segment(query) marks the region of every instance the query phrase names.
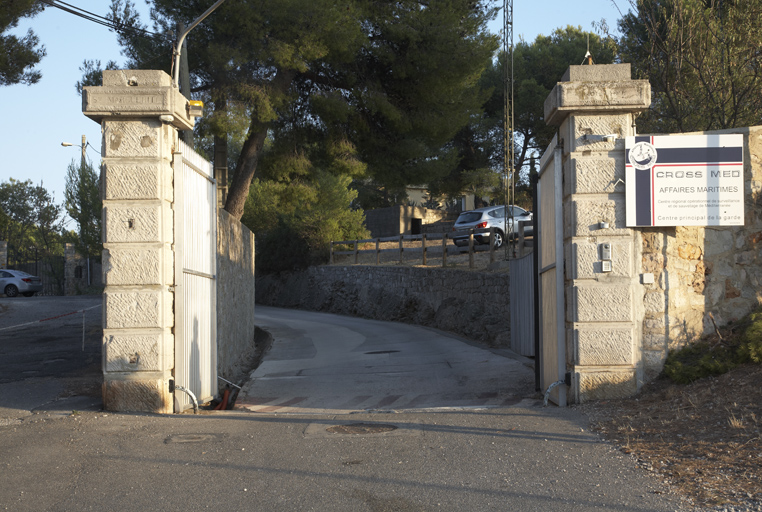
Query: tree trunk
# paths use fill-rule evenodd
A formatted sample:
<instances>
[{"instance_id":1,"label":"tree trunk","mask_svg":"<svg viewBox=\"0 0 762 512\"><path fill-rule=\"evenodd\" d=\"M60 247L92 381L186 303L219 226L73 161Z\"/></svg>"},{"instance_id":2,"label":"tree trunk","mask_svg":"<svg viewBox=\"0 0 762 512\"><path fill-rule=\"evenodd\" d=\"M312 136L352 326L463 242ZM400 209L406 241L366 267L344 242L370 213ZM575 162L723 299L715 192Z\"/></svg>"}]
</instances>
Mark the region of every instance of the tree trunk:
<instances>
[{"instance_id":1,"label":"tree trunk","mask_svg":"<svg viewBox=\"0 0 762 512\"><path fill-rule=\"evenodd\" d=\"M248 134L237 162L235 171L225 204L225 210L238 220L242 217L251 182L256 172L259 157L264 146L269 126L269 124L257 120L255 111ZM293 70L280 70L270 84L270 91L271 103L276 98L286 93L296 74Z\"/></svg>"},{"instance_id":2,"label":"tree trunk","mask_svg":"<svg viewBox=\"0 0 762 512\"><path fill-rule=\"evenodd\" d=\"M237 164L235 173L230 187L224 209L239 221L244 213L244 208L251 182L255 174L260 153L263 147L267 132L266 126L259 125L257 128L252 122L247 140L245 142Z\"/></svg>"}]
</instances>

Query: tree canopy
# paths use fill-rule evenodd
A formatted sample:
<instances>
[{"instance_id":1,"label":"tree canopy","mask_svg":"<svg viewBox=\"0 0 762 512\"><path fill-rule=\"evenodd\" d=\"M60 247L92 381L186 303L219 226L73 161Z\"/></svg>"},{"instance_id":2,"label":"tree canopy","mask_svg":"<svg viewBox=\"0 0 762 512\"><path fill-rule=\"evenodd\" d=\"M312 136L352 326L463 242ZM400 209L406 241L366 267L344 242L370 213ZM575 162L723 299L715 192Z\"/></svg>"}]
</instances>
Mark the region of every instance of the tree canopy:
<instances>
[{"instance_id":1,"label":"tree canopy","mask_svg":"<svg viewBox=\"0 0 762 512\"><path fill-rule=\"evenodd\" d=\"M638 119L640 132L663 133L722 129L759 124L762 119L762 11L762 4L756 0L638 0L631 2L632 10L619 21L619 28L623 35L619 41L622 61L632 63L637 78L647 79L651 83L653 99L650 111Z\"/></svg>"},{"instance_id":2,"label":"tree canopy","mask_svg":"<svg viewBox=\"0 0 762 512\"><path fill-rule=\"evenodd\" d=\"M555 29L549 36L540 35L531 43L521 40L514 48L515 112L515 127L518 144L516 155L516 166L520 169L526 165L532 153L543 153L557 128L546 125L544 117L544 103L553 88L562 77L570 65L582 64L588 47L595 64L609 64L615 61L617 54L616 42L611 37L602 37L592 32L583 31L580 27L569 26Z\"/></svg>"},{"instance_id":3,"label":"tree canopy","mask_svg":"<svg viewBox=\"0 0 762 512\"><path fill-rule=\"evenodd\" d=\"M484 98L475 86L497 47L497 37L486 32L486 23L496 12L485 0L445 0L427 3L411 0L392 2L357 0L339 3L327 0L240 0L226 2L199 26L188 37L192 90L204 96L213 111L206 123L213 135L224 135L242 114L246 116L246 132L236 164L225 209L240 219L252 178L266 166L273 166L275 173L298 174L309 168L331 169L359 180L371 181L388 190L398 190L411 183L426 183L449 172L458 155L446 145L480 108ZM155 32L169 33L178 21L188 24L205 9L205 2L154 0ZM119 36L131 65L156 67L156 46L125 32ZM130 1L113 0L113 16L125 25L141 26Z\"/></svg>"},{"instance_id":4,"label":"tree canopy","mask_svg":"<svg viewBox=\"0 0 762 512\"><path fill-rule=\"evenodd\" d=\"M37 249L49 253L60 252L60 238L63 231L63 224L60 218L61 207L55 204L52 195L41 185L33 185L32 180L21 181L10 178L9 181L0 183L0 239L9 242L9 261L19 262L31 258L31 251Z\"/></svg>"},{"instance_id":5,"label":"tree canopy","mask_svg":"<svg viewBox=\"0 0 762 512\"><path fill-rule=\"evenodd\" d=\"M34 68L46 54L44 46L39 46L39 39L31 29L22 37L5 33L11 29L17 27L20 19L36 15L43 9L43 5L35 0L4 0L3 5L0 9L0 85L6 86L16 84L33 84L39 81L42 74Z\"/></svg>"},{"instance_id":6,"label":"tree canopy","mask_svg":"<svg viewBox=\"0 0 762 512\"><path fill-rule=\"evenodd\" d=\"M610 36L602 37L594 33L584 31L579 27L568 26L554 30L549 36L540 35L530 42L521 40L514 46L514 167L517 171L517 181L528 186L532 158L542 153L550 142L557 128L544 124L544 101L570 65L582 63L588 47L595 64L606 64L614 62L617 55L616 41ZM482 110L471 116L469 124L456 135L451 146L457 150L459 157L449 174L433 182L430 190L454 197L468 191L498 203L504 201L501 183L501 171L504 167L505 127L504 71L507 57L502 51L484 72L479 83L482 97L486 97Z\"/></svg>"},{"instance_id":7,"label":"tree canopy","mask_svg":"<svg viewBox=\"0 0 762 512\"><path fill-rule=\"evenodd\" d=\"M78 228L77 249L82 255L99 257L102 249L101 236L101 217L102 203L98 186L98 177L90 161L78 162L74 159L68 167L65 181L64 204L67 213L77 224Z\"/></svg>"}]
</instances>

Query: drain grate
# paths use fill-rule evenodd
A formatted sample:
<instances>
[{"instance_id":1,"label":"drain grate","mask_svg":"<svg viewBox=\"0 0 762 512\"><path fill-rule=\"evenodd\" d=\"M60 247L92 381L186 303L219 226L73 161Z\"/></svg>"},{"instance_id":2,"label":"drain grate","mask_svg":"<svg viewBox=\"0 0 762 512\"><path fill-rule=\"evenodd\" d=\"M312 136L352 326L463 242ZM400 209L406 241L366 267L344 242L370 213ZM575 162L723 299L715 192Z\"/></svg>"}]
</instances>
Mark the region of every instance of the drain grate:
<instances>
[{"instance_id":1,"label":"drain grate","mask_svg":"<svg viewBox=\"0 0 762 512\"><path fill-rule=\"evenodd\" d=\"M333 426L326 429L327 432L337 434L373 434L389 432L397 429L398 427L393 425L387 424L357 423L352 423L354 424L340 425Z\"/></svg>"},{"instance_id":2,"label":"drain grate","mask_svg":"<svg viewBox=\"0 0 762 512\"><path fill-rule=\"evenodd\" d=\"M386 350L382 351L375 351L367 352L364 354L369 355L388 354L401 352L398 350Z\"/></svg>"}]
</instances>

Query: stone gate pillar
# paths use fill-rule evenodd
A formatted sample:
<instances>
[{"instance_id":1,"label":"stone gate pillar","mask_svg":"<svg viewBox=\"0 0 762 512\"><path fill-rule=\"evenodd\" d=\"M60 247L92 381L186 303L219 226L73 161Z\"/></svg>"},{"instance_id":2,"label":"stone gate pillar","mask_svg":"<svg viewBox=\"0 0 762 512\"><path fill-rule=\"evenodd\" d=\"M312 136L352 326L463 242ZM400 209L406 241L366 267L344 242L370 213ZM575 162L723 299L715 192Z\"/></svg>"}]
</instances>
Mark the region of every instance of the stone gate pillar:
<instances>
[{"instance_id":1,"label":"stone gate pillar","mask_svg":"<svg viewBox=\"0 0 762 512\"><path fill-rule=\"evenodd\" d=\"M103 402L106 410L169 413L173 412L173 397L169 389L174 367L173 305L174 289L173 173L171 162L178 143L178 130L192 130L195 118L190 115L188 102L172 84L170 76L160 71L103 71L103 87L85 87L83 93L83 113L102 125L101 196L103 200L103 273L105 288L103 298Z\"/></svg>"},{"instance_id":2,"label":"stone gate pillar","mask_svg":"<svg viewBox=\"0 0 762 512\"><path fill-rule=\"evenodd\" d=\"M625 136L635 135L635 116L650 106L650 84L643 80L631 80L630 64L607 65L572 66L545 101L545 119L548 124L560 126L558 136L563 146L565 299L566 303L567 368L572 375L571 401L582 402L592 399L630 396L642 385L643 369L641 352L642 300L643 292L638 275L640 252L639 233L625 226Z\"/></svg>"}]
</instances>

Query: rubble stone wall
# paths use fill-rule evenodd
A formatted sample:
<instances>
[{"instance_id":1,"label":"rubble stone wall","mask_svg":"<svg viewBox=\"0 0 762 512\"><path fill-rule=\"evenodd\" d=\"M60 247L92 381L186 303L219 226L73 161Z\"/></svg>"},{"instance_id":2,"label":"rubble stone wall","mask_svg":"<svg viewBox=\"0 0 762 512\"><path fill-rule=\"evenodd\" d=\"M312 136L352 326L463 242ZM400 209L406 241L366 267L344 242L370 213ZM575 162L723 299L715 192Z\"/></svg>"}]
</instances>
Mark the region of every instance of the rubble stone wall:
<instances>
[{"instance_id":1,"label":"rubble stone wall","mask_svg":"<svg viewBox=\"0 0 762 512\"><path fill-rule=\"evenodd\" d=\"M255 292L254 269L255 265L254 234L247 228L221 208L218 212L217 248L217 358L218 375L232 382L239 383L244 377L248 364L255 356L255 321L254 314Z\"/></svg>"},{"instance_id":2,"label":"rubble stone wall","mask_svg":"<svg viewBox=\"0 0 762 512\"><path fill-rule=\"evenodd\" d=\"M396 267L357 266L314 266L304 271L257 278L256 295L258 304L281 307L318 311L390 321L396 321L427 326L459 334L469 339L484 342L492 347L510 347L509 276L504 273L481 273L457 270Z\"/></svg>"},{"instance_id":3,"label":"rubble stone wall","mask_svg":"<svg viewBox=\"0 0 762 512\"><path fill-rule=\"evenodd\" d=\"M745 222L743 226L653 228L642 229L642 251L641 272L654 274L654 283L644 285L643 350L646 368L651 370L652 375L660 371L668 352L692 342L714 330L713 318L717 325L725 325L746 315L762 303L762 255L759 250L762 239L762 126L748 128L706 133L740 133L744 134Z\"/></svg>"}]
</instances>

